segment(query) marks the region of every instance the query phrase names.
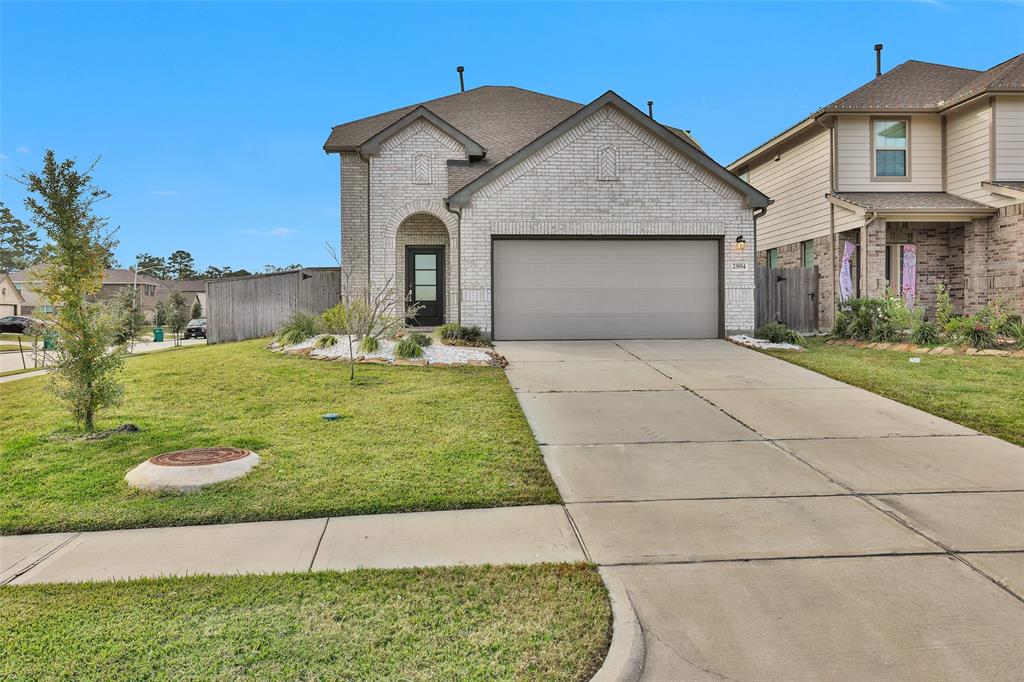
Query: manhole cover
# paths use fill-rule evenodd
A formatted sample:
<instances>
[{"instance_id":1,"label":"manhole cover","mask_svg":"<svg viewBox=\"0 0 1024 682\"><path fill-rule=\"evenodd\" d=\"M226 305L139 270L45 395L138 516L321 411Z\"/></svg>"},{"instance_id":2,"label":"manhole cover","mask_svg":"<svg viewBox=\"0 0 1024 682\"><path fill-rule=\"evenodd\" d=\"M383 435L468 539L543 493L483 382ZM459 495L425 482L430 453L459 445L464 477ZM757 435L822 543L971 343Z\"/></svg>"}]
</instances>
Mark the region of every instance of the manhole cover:
<instances>
[{"instance_id":1,"label":"manhole cover","mask_svg":"<svg viewBox=\"0 0 1024 682\"><path fill-rule=\"evenodd\" d=\"M164 453L153 457L148 460L152 464L162 466L197 466L219 464L238 460L253 454L250 450L238 448L222 447L214 448L196 448Z\"/></svg>"}]
</instances>

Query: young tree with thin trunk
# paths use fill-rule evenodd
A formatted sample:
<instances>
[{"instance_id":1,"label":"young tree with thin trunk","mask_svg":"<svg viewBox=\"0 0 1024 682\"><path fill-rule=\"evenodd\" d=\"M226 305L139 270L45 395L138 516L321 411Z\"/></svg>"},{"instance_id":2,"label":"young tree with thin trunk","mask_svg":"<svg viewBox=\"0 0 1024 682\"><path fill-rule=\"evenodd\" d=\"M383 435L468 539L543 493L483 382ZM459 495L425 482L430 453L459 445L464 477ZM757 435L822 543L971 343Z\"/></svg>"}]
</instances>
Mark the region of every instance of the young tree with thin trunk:
<instances>
[{"instance_id":1,"label":"young tree with thin trunk","mask_svg":"<svg viewBox=\"0 0 1024 682\"><path fill-rule=\"evenodd\" d=\"M91 175L96 162L80 172L71 158L58 162L52 150L46 150L41 173L25 172L19 180L29 192L25 204L36 227L48 236L45 262L34 290L56 310L49 321L55 334L55 390L68 406L74 418L88 430L93 430L96 411L119 403L122 390L117 374L123 363L123 346L117 343L117 307L106 301L88 300L101 289L103 268L109 261L115 241L105 219L94 214L94 205L110 195L93 184Z\"/></svg>"}]
</instances>

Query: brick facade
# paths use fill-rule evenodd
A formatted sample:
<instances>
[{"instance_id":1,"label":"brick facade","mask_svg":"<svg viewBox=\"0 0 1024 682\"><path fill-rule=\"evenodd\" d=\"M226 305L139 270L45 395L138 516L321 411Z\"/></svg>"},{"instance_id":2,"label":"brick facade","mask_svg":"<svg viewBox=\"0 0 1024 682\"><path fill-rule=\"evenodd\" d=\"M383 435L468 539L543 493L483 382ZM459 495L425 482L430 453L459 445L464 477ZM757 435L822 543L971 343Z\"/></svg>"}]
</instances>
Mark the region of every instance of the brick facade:
<instances>
[{"instance_id":1,"label":"brick facade","mask_svg":"<svg viewBox=\"0 0 1024 682\"><path fill-rule=\"evenodd\" d=\"M917 299L928 312L934 312L936 286L940 281L948 287L954 311L970 315L995 299L1004 300L1015 312L1024 313L1024 203L1002 207L994 217L961 223L949 222L889 222L882 231L879 219L872 226L836 234L836 278L841 258L842 242L849 240L859 245L864 237L870 241L866 274L861 254L860 291L868 296L879 296L885 292L885 244L913 244L917 245ZM833 324L833 299L832 280L829 276L831 259L828 237L815 239L815 262L821 274L819 285L819 326L824 331ZM798 267L800 263L800 242L779 247L779 267ZM767 250L757 254L759 265L767 262Z\"/></svg>"},{"instance_id":2,"label":"brick facade","mask_svg":"<svg viewBox=\"0 0 1024 682\"><path fill-rule=\"evenodd\" d=\"M725 328L728 333L751 330L754 323L754 271L752 250L731 248L738 236L753 244L753 216L741 195L612 106L605 106L480 189L462 211L462 222L446 208L448 162L467 160L462 145L426 121L417 121L383 143L379 153L366 162L354 154L342 153L342 230L343 262L366 278L366 229L370 236L369 278L376 286L393 276L404 294L404 246L446 243L447 319L480 326L488 334L491 328L491 244L493 235L702 236L723 240Z\"/></svg>"}]
</instances>

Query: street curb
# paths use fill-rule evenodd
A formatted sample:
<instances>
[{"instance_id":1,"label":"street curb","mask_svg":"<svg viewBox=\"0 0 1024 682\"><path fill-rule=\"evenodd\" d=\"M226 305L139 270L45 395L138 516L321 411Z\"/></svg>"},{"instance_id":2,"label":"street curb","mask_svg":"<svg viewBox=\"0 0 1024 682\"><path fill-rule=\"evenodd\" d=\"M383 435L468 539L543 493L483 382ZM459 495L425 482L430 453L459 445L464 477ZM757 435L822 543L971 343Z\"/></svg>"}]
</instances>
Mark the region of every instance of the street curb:
<instances>
[{"instance_id":1,"label":"street curb","mask_svg":"<svg viewBox=\"0 0 1024 682\"><path fill-rule=\"evenodd\" d=\"M620 580L605 568L600 568L599 572L608 591L612 608L613 622L612 642L604 662L596 674L591 678L591 682L634 682L640 679L643 669L646 650L643 629L628 593Z\"/></svg>"}]
</instances>

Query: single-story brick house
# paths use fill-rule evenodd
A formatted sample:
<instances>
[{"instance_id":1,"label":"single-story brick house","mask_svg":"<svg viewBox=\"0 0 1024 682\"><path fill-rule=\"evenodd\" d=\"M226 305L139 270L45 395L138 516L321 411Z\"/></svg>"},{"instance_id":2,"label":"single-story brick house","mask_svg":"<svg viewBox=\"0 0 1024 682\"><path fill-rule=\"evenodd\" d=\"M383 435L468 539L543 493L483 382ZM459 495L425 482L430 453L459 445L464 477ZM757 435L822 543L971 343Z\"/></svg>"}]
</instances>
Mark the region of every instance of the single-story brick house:
<instances>
[{"instance_id":1,"label":"single-story brick house","mask_svg":"<svg viewBox=\"0 0 1024 682\"><path fill-rule=\"evenodd\" d=\"M415 322L426 327L448 322L476 325L495 339L708 338L749 330L754 326L754 221L770 204L769 198L717 164L683 131L662 124L610 91L585 105L513 87L483 86L333 127L323 149L340 157L342 265L352 285L379 291L391 282L400 297L422 306Z\"/></svg>"}]
</instances>

